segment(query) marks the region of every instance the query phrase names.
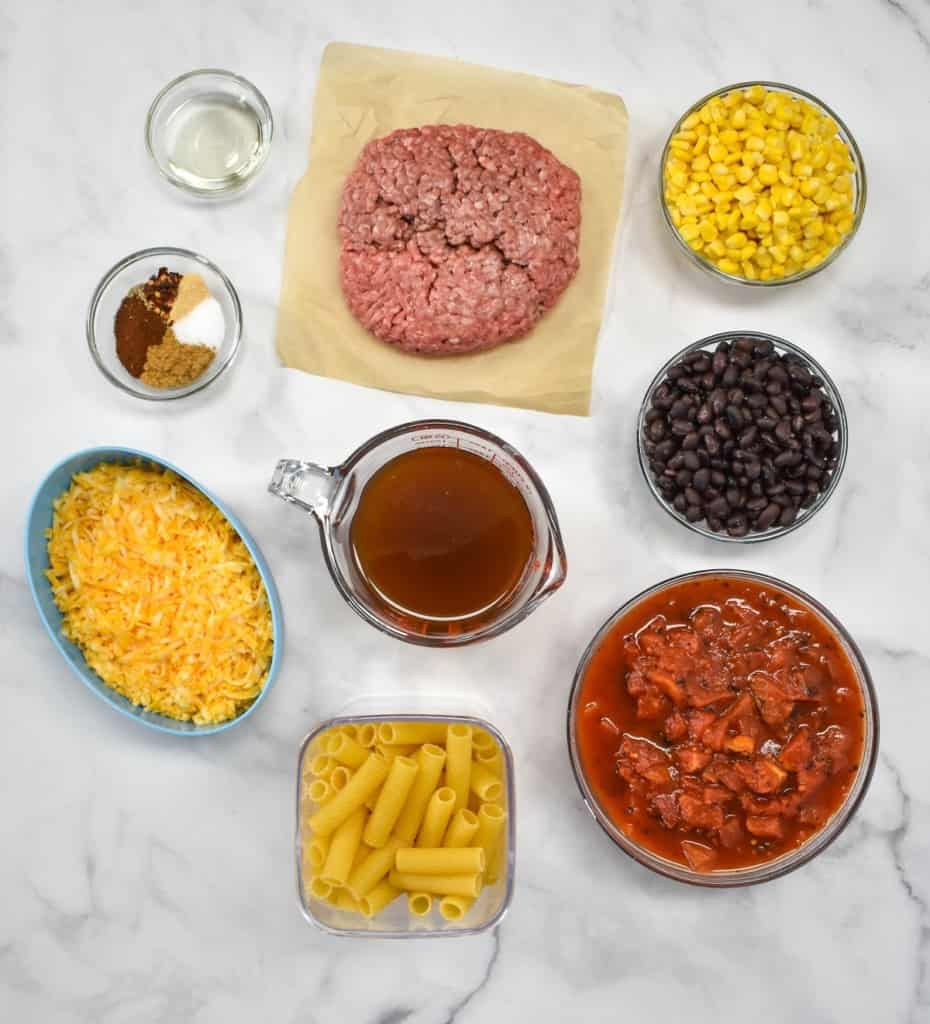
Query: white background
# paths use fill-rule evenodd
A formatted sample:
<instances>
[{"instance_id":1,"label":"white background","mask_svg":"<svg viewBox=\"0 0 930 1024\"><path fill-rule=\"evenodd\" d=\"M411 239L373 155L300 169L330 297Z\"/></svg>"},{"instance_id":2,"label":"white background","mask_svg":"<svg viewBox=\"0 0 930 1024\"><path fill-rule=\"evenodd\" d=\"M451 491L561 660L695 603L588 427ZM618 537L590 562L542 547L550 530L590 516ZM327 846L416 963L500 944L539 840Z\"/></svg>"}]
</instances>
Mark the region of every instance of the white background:
<instances>
[{"instance_id":1,"label":"white background","mask_svg":"<svg viewBox=\"0 0 930 1024\"><path fill-rule=\"evenodd\" d=\"M421 3L42 3L2 4L2 239L0 251L0 410L5 471L0 484L0 640L3 662L0 720L0 1018L13 1024L266 1021L275 1024L653 1020L703 1022L922 1024L930 1014L930 758L928 752L930 637L927 630L930 253L927 192L930 13L920 0L798 3ZM320 50L333 38L411 49L591 84L623 95L632 121L627 186L610 310L600 340L591 420L408 400L279 369L272 343L288 194L304 165ZM842 840L797 874L752 891L699 891L653 876L620 854L589 820L570 775L564 743L566 695L578 657L601 620L637 590L678 571L725 565L768 570L810 591L838 614L864 649L879 690L884 734L872 790ZM132 444L172 459L232 504L264 547L282 592L288 632L284 669L262 708L241 728L203 741L162 737L116 715L71 676L39 623L24 580L20 541L28 499L44 472L65 453L96 443ZM499 931L476 939L402 944L330 939L303 922L294 903L292 805L297 744L314 723L360 693L434 691L485 704L515 749L518 795L518 887L512 911ZM453 414L498 431L528 454L551 489L563 524L571 569L566 587L517 631L484 646L449 653L409 648L379 635L344 607L324 572L312 522L265 493L274 460L285 455L335 463L373 431L415 416ZM632 421L653 370L688 341L729 327L766 329L803 345L830 369L848 405L851 446L846 476L827 510L789 539L743 549L695 538L661 513L637 474ZM680 258L660 221L656 188L658 153L674 118L697 97L725 83L760 77L790 82L818 94L846 119L862 148L869 173L869 207L858 238L835 266L809 282L769 294L717 285ZM82 333L85 310L97 278L127 252L157 243L192 247L218 262L239 288L246 322L242 357L222 384L195 399L156 408L117 393L92 365ZM256 81L274 109L277 130L271 160L254 190L233 204L203 206L183 199L153 174L141 139L148 102L169 78L197 66L226 66Z\"/></svg>"}]
</instances>

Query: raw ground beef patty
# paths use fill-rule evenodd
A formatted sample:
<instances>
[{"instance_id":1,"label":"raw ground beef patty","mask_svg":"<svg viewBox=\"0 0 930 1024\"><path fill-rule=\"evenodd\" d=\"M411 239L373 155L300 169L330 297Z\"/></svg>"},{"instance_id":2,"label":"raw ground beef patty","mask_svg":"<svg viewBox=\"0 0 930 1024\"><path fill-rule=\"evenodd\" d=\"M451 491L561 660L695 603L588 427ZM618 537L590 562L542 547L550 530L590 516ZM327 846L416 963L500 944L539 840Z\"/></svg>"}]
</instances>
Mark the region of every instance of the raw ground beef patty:
<instances>
[{"instance_id":1,"label":"raw ground beef patty","mask_svg":"<svg viewBox=\"0 0 930 1024\"><path fill-rule=\"evenodd\" d=\"M581 211L581 189L578 175L528 135L461 126L442 125L400 130L368 143L344 186L340 216L342 288L352 313L378 338L407 352L448 355L488 349L526 334L558 298L577 272Z\"/></svg>"}]
</instances>

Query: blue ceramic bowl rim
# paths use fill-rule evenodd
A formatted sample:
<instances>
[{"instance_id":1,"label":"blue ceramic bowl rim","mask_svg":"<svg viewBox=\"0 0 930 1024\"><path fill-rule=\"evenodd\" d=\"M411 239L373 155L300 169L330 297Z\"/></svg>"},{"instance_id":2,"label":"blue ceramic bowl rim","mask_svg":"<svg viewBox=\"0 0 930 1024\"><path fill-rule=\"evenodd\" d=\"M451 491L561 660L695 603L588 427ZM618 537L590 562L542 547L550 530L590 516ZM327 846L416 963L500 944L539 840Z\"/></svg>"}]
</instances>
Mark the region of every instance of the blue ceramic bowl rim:
<instances>
[{"instance_id":1,"label":"blue ceramic bowl rim","mask_svg":"<svg viewBox=\"0 0 930 1024\"><path fill-rule=\"evenodd\" d=\"M190 475L167 460L138 449L116 445L91 447L74 452L59 461L44 475L30 501L24 534L24 555L26 576L39 617L63 659L89 690L111 707L126 717L155 730L177 736L205 736L222 732L239 724L252 714L265 697L279 672L284 640L283 616L280 600L270 568L251 534L229 507ZM267 594L272 616L273 652L265 683L257 697L242 713L222 723L186 728L169 717L152 712L143 713L135 706L123 706L126 698L109 688L83 660L83 669L74 664L69 655L59 631L48 619L42 606L36 583L36 575L29 556L29 541L33 520L39 510L39 498L50 478L74 461L100 455L99 463L139 459L172 471L189 483L212 502L227 518L244 543L257 567ZM102 690L93 682L91 676L102 684Z\"/></svg>"}]
</instances>

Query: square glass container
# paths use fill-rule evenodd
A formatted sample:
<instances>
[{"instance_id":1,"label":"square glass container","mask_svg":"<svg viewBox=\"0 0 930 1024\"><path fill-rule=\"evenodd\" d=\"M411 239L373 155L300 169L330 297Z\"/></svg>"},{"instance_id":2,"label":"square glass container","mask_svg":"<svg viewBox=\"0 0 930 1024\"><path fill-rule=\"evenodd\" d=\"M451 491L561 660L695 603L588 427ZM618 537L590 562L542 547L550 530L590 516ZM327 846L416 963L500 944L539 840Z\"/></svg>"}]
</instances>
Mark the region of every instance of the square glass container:
<instances>
[{"instance_id":1,"label":"square glass container","mask_svg":"<svg viewBox=\"0 0 930 1024\"><path fill-rule=\"evenodd\" d=\"M301 745L297 767L295 847L298 902L304 917L323 931L339 936L400 939L453 937L479 934L499 924L508 910L513 895L515 862L515 809L513 759L511 749L499 731L486 719L450 714L394 714L388 711L380 714L341 715L324 720L309 733ZM419 918L410 914L405 900L399 898L372 919L344 910L309 894L303 872L303 847L312 836L301 824L317 807L305 793L304 763L317 753L318 740L325 732L342 725L378 724L387 721L459 723L486 730L499 745L504 761L504 801L508 816L505 832L505 866L498 881L484 887L472 906L459 921L446 921L439 915L437 899L428 917Z\"/></svg>"}]
</instances>

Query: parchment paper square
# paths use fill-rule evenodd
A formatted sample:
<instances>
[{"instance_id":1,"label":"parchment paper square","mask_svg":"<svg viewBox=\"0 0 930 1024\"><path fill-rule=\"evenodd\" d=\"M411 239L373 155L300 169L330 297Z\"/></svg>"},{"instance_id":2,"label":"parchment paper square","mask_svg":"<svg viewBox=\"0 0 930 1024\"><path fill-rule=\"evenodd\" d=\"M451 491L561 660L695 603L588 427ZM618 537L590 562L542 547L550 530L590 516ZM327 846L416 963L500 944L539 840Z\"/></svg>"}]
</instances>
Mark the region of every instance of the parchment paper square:
<instances>
[{"instance_id":1,"label":"parchment paper square","mask_svg":"<svg viewBox=\"0 0 930 1024\"><path fill-rule=\"evenodd\" d=\"M558 413L588 415L592 369L622 197L628 121L621 97L584 87L447 59L335 42L324 51L314 105L309 164L291 199L276 344L286 366L371 387L446 399L510 405ZM429 123L466 124L530 134L580 175L582 186L580 270L556 305L525 338L479 354L434 358L406 354L374 338L356 321L344 301L340 285L337 219L343 183L367 141L394 131Z\"/></svg>"}]
</instances>

